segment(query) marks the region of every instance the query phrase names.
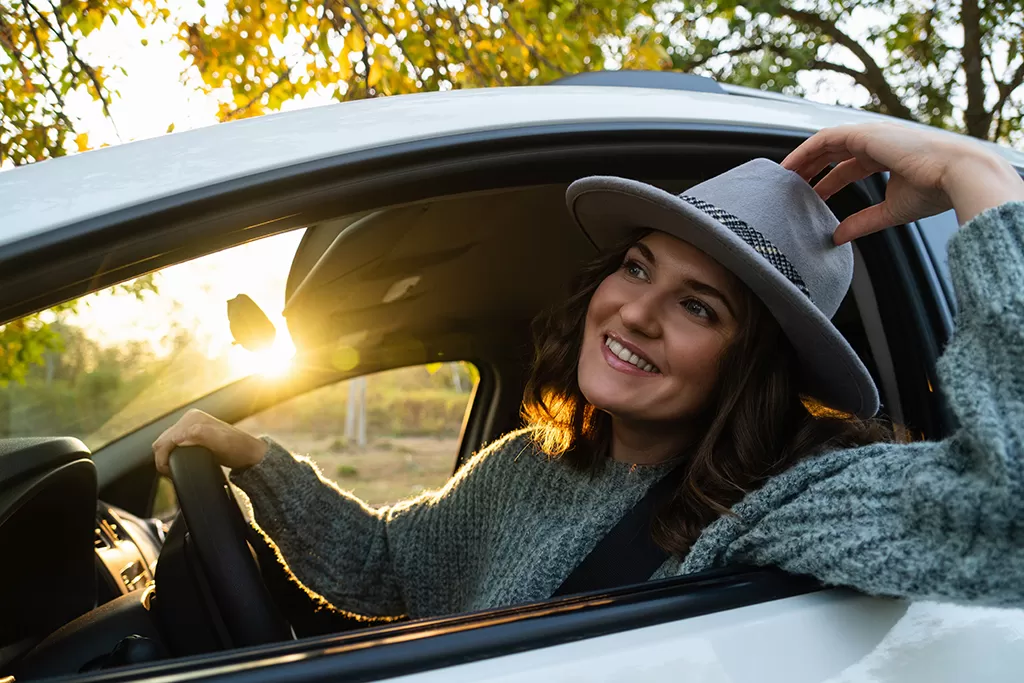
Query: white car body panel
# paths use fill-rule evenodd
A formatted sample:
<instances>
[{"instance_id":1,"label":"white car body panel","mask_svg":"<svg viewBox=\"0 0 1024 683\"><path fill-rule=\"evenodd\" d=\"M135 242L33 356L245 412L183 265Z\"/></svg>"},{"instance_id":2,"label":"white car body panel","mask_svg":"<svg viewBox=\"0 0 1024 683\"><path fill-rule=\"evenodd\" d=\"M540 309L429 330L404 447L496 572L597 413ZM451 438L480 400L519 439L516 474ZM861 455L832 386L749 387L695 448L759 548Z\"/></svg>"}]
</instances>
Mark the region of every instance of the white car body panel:
<instances>
[{"instance_id":1,"label":"white car body panel","mask_svg":"<svg viewBox=\"0 0 1024 683\"><path fill-rule=\"evenodd\" d=\"M37 163L0 173L0 245L133 206L216 184L298 164L379 147L476 132L583 123L667 123L777 129L810 132L833 125L889 119L879 115L850 109L767 98L651 89L571 86L483 89L430 93L361 100L232 122ZM994 147L1013 163L1024 168L1024 155L1002 147Z\"/></svg>"},{"instance_id":2,"label":"white car body panel","mask_svg":"<svg viewBox=\"0 0 1024 683\"><path fill-rule=\"evenodd\" d=\"M953 682L1019 683L1024 666L1024 611L972 608L933 603L916 603L859 596L841 590L801 596L418 674L389 679L389 683L677 683L888 683L900 682L949 683Z\"/></svg>"}]
</instances>

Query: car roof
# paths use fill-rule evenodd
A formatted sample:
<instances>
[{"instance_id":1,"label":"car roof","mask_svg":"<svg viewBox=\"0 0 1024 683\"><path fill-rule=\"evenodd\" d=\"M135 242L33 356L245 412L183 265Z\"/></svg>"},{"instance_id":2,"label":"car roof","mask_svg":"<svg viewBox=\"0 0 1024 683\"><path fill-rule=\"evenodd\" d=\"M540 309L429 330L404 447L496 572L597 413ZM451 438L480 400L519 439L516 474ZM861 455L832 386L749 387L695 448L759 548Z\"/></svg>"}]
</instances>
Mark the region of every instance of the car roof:
<instances>
[{"instance_id":1,"label":"car roof","mask_svg":"<svg viewBox=\"0 0 1024 683\"><path fill-rule=\"evenodd\" d=\"M811 132L834 125L888 119L882 115L764 93L755 90L729 87L726 94L657 89L598 86L555 85L543 87L493 88L427 93L360 100L236 121L106 148L0 172L0 205L3 209L0 246L132 206L264 172L368 149L488 131L580 124L685 124ZM993 145L1011 163L1024 169L1024 153Z\"/></svg>"}]
</instances>

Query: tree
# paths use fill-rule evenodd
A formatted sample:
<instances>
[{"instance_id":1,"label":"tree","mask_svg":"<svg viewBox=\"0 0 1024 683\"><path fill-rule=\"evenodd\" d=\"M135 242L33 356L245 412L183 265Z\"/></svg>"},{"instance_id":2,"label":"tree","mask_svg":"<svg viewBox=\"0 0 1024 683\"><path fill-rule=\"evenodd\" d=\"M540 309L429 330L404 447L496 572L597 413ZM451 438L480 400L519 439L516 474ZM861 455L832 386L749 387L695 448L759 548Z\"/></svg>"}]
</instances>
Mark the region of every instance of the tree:
<instances>
[{"instance_id":1,"label":"tree","mask_svg":"<svg viewBox=\"0 0 1024 683\"><path fill-rule=\"evenodd\" d=\"M920 0L868 0L856 3L820 0L799 4L789 0L667 2L524 0L517 2L488 2L484 0L390 0L365 4L351 0L229 0L222 22L182 24L183 56L198 68L207 91L229 92L219 114L225 120L259 114L279 108L285 100L317 91L339 100L426 90L540 83L594 68L675 69L707 74L726 82L802 94L800 74L819 72L837 73L870 96L867 108L988 139L1020 141L1024 73L1024 6L1020 0L1002 0L982 6L975 0L924 2Z\"/></svg>"},{"instance_id":2,"label":"tree","mask_svg":"<svg viewBox=\"0 0 1024 683\"><path fill-rule=\"evenodd\" d=\"M795 76L806 72L836 73L869 95L868 109L985 139L1020 143L1024 93L1024 1L1009 0L981 3L977 0L938 0L868 0L864 2L761 0L740 3L735 0L699 0L662 19L675 68L707 73L723 80L775 90L788 89L800 92Z\"/></svg>"},{"instance_id":3,"label":"tree","mask_svg":"<svg viewBox=\"0 0 1024 683\"><path fill-rule=\"evenodd\" d=\"M48 353L58 353L64 350L66 331L62 332L61 320L65 314L77 312L83 306L89 306L89 297L83 297L54 307L44 312L33 314L0 326L0 388L5 387L12 381L23 384L32 366L43 366ZM151 273L110 289L114 292L142 298L146 292L158 292Z\"/></svg>"},{"instance_id":4,"label":"tree","mask_svg":"<svg viewBox=\"0 0 1024 683\"><path fill-rule=\"evenodd\" d=\"M224 120L256 115L279 108L284 101L317 90L339 100L456 88L543 83L567 75L605 66L606 55L616 51L624 68L663 69L672 65L659 37L642 27L654 19L655 2L617 1L561 2L530 0L502 4L483 1L414 0L361 3L354 0L228 0L223 21L213 24L202 21L181 26L180 38L187 44L182 56L199 70L207 90L227 89L231 94L219 113Z\"/></svg>"},{"instance_id":5,"label":"tree","mask_svg":"<svg viewBox=\"0 0 1024 683\"><path fill-rule=\"evenodd\" d=\"M107 89L104 68L90 63L83 55L82 42L107 21L115 23L126 14L143 26L170 16L168 8L156 6L162 0L0 0L0 79L3 95L0 106L0 165L19 165L90 148L87 133L77 130L66 105L69 94L80 90L99 103L106 116L110 116L109 107L114 94ZM121 66L111 66L117 70L124 71Z\"/></svg>"}]
</instances>

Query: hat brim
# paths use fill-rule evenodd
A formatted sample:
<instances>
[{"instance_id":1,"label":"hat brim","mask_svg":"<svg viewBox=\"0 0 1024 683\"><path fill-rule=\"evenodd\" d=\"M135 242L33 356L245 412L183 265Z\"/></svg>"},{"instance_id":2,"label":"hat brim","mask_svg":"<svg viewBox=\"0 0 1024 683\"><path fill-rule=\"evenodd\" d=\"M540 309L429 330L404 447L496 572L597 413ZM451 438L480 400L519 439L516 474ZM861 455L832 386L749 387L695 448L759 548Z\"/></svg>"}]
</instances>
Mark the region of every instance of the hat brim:
<instances>
[{"instance_id":1,"label":"hat brim","mask_svg":"<svg viewBox=\"0 0 1024 683\"><path fill-rule=\"evenodd\" d=\"M575 181L567 190L566 201L573 218L596 248L602 251L618 243L632 230L645 228L661 231L688 242L710 256L737 276L766 306L778 322L797 353L801 367L800 390L829 407L864 418L874 416L879 408L878 392L868 370L841 333L807 296L731 230L707 214L672 194L642 182L618 177L594 176Z\"/></svg>"}]
</instances>

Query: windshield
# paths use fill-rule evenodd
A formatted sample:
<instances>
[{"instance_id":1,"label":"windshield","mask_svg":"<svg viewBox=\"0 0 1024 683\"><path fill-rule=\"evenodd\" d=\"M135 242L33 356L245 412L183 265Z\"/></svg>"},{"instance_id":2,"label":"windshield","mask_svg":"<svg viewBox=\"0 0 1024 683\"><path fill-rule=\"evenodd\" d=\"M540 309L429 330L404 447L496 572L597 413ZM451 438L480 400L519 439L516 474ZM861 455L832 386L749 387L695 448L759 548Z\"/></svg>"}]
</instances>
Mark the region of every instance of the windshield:
<instances>
[{"instance_id":1,"label":"windshield","mask_svg":"<svg viewBox=\"0 0 1024 683\"><path fill-rule=\"evenodd\" d=\"M281 374L287 371L294 351L282 317L285 281L303 231L295 231L249 243L168 268L0 327L0 436L75 436L94 450L183 405L252 373ZM227 301L243 292L261 307L278 330L273 347L254 353L234 343L227 318Z\"/></svg>"}]
</instances>

